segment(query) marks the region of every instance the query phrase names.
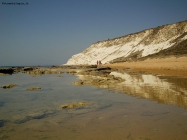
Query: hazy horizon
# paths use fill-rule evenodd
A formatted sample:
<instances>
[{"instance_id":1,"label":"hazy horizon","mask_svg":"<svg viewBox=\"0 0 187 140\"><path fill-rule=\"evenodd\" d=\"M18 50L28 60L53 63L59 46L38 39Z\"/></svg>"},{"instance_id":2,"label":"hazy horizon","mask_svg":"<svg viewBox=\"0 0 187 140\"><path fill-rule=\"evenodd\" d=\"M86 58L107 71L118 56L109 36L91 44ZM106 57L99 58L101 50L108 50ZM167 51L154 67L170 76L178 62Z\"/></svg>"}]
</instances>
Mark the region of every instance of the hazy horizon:
<instances>
[{"instance_id":1,"label":"hazy horizon","mask_svg":"<svg viewBox=\"0 0 187 140\"><path fill-rule=\"evenodd\" d=\"M68 0L33 0L21 1L26 5L19 5L19 1L0 0L0 43L0 66L8 66L51 65L60 65L66 63L71 56L81 52L87 48L93 43L100 41L114 38L141 31L147 29L167 24L170 24L182 21L187 20L187 7L186 9L187 1L185 0L145 0L141 1L137 0L81 0L78 1ZM15 4L5 4L10 2Z\"/></svg>"}]
</instances>

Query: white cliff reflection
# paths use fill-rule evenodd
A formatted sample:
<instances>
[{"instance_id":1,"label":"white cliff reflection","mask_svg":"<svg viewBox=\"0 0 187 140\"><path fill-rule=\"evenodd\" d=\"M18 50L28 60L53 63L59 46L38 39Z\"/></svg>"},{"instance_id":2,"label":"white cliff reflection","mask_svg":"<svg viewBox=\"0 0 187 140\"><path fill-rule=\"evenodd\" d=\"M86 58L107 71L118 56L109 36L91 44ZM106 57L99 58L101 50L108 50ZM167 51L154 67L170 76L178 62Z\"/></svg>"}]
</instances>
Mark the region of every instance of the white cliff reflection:
<instances>
[{"instance_id":1,"label":"white cliff reflection","mask_svg":"<svg viewBox=\"0 0 187 140\"><path fill-rule=\"evenodd\" d=\"M74 82L75 85L87 85L85 84L96 86L102 88L114 89L123 93L132 95L133 96L137 96L142 98L146 98L150 99L159 103L174 104L172 105L179 106L185 108L187 107L187 78L167 77L151 75L152 74L135 74L123 72L124 73L116 72L112 72L107 76L103 76L83 75L78 75L79 77L79 81Z\"/></svg>"},{"instance_id":2,"label":"white cliff reflection","mask_svg":"<svg viewBox=\"0 0 187 140\"><path fill-rule=\"evenodd\" d=\"M155 101L158 101L158 103L170 103L174 105L181 106L186 108L187 104L187 79L182 78L160 77L152 75L138 74L132 74L115 72L111 72L110 76L111 75L114 75L115 77L119 77L125 80L125 81L118 84L119 85L114 88L117 90L123 91L124 93L145 98L148 98Z\"/></svg>"}]
</instances>

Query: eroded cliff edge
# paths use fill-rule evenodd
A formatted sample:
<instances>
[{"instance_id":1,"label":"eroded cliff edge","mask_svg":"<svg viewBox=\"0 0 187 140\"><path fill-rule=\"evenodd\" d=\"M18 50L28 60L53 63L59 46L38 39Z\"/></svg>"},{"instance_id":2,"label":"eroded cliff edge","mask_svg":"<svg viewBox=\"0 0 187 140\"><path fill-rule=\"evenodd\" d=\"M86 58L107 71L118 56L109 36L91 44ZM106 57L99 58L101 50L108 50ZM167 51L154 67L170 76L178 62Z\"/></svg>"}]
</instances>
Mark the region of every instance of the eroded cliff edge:
<instances>
[{"instance_id":1,"label":"eroded cliff edge","mask_svg":"<svg viewBox=\"0 0 187 140\"><path fill-rule=\"evenodd\" d=\"M187 54L187 21L182 21L184 22L180 22L172 24L160 26L135 33L116 38L108 40L100 41L93 44L88 48L82 52L74 55L68 60L67 65L92 64L96 64L96 61L99 60L103 63L110 63L123 62L131 60L135 60L149 56L157 54L158 55L180 55Z\"/></svg>"}]
</instances>

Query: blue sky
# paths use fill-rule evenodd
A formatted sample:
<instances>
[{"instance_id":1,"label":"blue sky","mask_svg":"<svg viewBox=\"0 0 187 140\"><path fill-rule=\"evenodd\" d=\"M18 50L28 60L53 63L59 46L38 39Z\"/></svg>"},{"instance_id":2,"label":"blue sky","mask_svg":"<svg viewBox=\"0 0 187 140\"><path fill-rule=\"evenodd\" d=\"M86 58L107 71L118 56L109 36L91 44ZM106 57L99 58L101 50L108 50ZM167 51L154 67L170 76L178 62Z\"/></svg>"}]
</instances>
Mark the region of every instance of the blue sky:
<instances>
[{"instance_id":1,"label":"blue sky","mask_svg":"<svg viewBox=\"0 0 187 140\"><path fill-rule=\"evenodd\" d=\"M103 40L110 39L137 32L142 30L186 20L187 20L187 0L20 0L0 0L0 66L33 65L58 65L66 63L69 58L73 55L81 52L95 42ZM17 3L22 2L24 3L28 2L28 5L6 5L5 2L13 2Z\"/></svg>"}]
</instances>

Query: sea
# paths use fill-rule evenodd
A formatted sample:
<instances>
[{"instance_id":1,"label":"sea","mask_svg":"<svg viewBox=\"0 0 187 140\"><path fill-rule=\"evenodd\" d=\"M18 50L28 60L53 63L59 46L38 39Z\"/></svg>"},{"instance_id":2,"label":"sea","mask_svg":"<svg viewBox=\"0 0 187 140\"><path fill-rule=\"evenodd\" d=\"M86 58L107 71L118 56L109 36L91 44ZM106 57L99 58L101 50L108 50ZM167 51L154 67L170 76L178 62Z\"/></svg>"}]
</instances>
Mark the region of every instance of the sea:
<instances>
[{"instance_id":1,"label":"sea","mask_svg":"<svg viewBox=\"0 0 187 140\"><path fill-rule=\"evenodd\" d=\"M14 87L9 89L0 88L0 140L78 140L164 140L187 140L187 78L175 77L168 77L159 75L128 73L123 73L124 82L121 83L112 87L87 85L80 86L76 86L71 83L83 77L86 78L88 77L71 75L66 73L54 74L48 74L37 76L30 75L23 73L19 73L10 75L0 76L0 87L9 84L18 84ZM79 103L77 102L85 102L89 105L69 109L69 108L62 109L63 105ZM30 87L40 87L42 90L26 90Z\"/></svg>"}]
</instances>

